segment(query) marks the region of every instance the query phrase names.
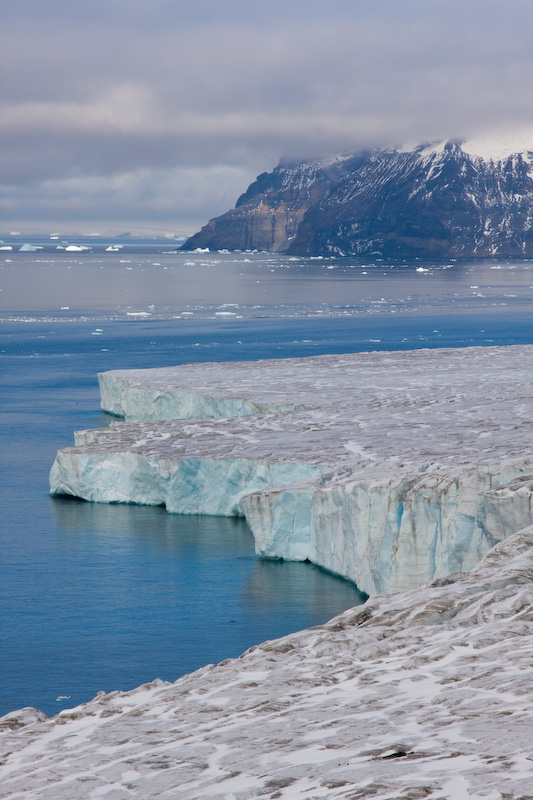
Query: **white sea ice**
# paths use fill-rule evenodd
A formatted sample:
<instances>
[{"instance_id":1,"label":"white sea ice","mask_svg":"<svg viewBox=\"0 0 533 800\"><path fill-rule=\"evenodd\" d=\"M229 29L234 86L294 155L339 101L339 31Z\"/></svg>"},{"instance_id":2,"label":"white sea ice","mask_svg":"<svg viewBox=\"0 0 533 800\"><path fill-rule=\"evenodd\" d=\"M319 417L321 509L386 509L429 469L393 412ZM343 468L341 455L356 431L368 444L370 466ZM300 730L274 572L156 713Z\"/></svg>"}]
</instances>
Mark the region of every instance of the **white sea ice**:
<instances>
[{"instance_id":1,"label":"white sea ice","mask_svg":"<svg viewBox=\"0 0 533 800\"><path fill-rule=\"evenodd\" d=\"M406 590L458 570L469 570L496 542L533 522L530 506L533 489L531 374L533 370L533 346L519 346L343 355L272 361L188 365L175 368L108 372L99 376L103 408L129 421L112 423L111 428L78 433L75 447L59 451L51 473L51 492L75 495L91 501L163 504L173 513L245 515L255 537L257 552L267 557L310 561L354 581L370 595Z\"/></svg>"}]
</instances>

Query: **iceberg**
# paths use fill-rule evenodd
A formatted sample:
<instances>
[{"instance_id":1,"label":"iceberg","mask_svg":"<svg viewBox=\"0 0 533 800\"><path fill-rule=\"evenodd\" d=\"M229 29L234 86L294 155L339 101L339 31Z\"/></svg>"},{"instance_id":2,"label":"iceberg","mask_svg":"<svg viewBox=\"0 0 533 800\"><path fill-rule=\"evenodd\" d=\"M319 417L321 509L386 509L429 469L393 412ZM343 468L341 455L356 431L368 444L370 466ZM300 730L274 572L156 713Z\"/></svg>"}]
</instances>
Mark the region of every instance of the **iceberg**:
<instances>
[{"instance_id":1,"label":"iceberg","mask_svg":"<svg viewBox=\"0 0 533 800\"><path fill-rule=\"evenodd\" d=\"M533 345L333 355L294 359L188 365L150 370L118 370L99 374L102 409L123 419L102 430L77 432L74 446L58 452L50 477L51 494L70 494L90 501L165 505L170 513L245 515L254 536L257 552L264 557L305 560L351 580L369 595L405 591L460 570L470 570L497 543L532 523L533 467L530 376L533 365Z\"/></svg>"},{"instance_id":2,"label":"iceberg","mask_svg":"<svg viewBox=\"0 0 533 800\"><path fill-rule=\"evenodd\" d=\"M365 604L344 612L324 625L255 646L239 657L204 667L169 684L156 679L131 691L100 692L92 701L61 712L48 720L33 707L16 711L0 718L0 796L6 800L52 797L56 800L79 798L141 798L185 800L221 800L276 797L292 800L367 798L386 800L393 798L531 798L533 723L531 675L531 636L533 632L533 526L500 541L469 573L456 573L417 590L372 598Z\"/></svg>"}]
</instances>

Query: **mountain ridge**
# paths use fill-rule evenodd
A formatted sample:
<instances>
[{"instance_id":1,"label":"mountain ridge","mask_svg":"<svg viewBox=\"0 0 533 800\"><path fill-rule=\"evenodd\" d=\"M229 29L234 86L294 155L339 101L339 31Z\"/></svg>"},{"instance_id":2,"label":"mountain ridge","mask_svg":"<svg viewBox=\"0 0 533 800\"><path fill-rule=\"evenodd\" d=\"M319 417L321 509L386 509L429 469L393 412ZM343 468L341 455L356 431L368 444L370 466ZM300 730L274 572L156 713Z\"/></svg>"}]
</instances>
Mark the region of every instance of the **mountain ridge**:
<instances>
[{"instance_id":1,"label":"mountain ridge","mask_svg":"<svg viewBox=\"0 0 533 800\"><path fill-rule=\"evenodd\" d=\"M262 173L238 199L235 208L212 220L182 246L186 251L199 248L240 250L255 249L301 255L385 257L390 258L533 257L533 149L512 140L493 146L494 158L487 142L479 139L465 142L454 140L432 144L421 144L413 148L375 148L314 160L283 160L269 173Z\"/></svg>"}]
</instances>

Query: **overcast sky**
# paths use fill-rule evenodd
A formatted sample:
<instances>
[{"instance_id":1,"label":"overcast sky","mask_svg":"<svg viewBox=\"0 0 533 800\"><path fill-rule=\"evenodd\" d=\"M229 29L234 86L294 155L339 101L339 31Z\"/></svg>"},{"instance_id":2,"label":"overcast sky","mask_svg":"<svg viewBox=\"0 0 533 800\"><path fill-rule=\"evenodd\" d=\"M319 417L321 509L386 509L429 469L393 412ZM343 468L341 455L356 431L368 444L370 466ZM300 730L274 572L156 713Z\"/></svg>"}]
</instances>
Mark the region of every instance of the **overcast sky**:
<instances>
[{"instance_id":1,"label":"overcast sky","mask_svg":"<svg viewBox=\"0 0 533 800\"><path fill-rule=\"evenodd\" d=\"M363 145L468 136L488 129L530 126L533 118L533 0L251 0L0 0L1 72L0 229L168 231L190 233L232 206L256 175L275 166L281 156L304 156L349 151Z\"/></svg>"}]
</instances>

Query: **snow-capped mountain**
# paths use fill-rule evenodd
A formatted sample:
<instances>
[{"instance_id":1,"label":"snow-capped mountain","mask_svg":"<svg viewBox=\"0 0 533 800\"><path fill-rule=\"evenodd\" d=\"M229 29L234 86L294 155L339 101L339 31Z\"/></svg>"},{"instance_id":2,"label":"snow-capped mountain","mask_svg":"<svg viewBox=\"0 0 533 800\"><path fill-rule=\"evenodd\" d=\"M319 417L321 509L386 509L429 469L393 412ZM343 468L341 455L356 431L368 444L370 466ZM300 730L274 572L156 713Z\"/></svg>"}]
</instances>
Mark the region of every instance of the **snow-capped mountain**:
<instances>
[{"instance_id":1,"label":"snow-capped mountain","mask_svg":"<svg viewBox=\"0 0 533 800\"><path fill-rule=\"evenodd\" d=\"M395 258L499 257L533 257L533 134L528 147L524 139L451 141L411 148L380 148L314 161L282 162L270 173L263 173L238 200L235 208L214 219L185 243L184 248L283 250L296 255L357 255Z\"/></svg>"}]
</instances>

